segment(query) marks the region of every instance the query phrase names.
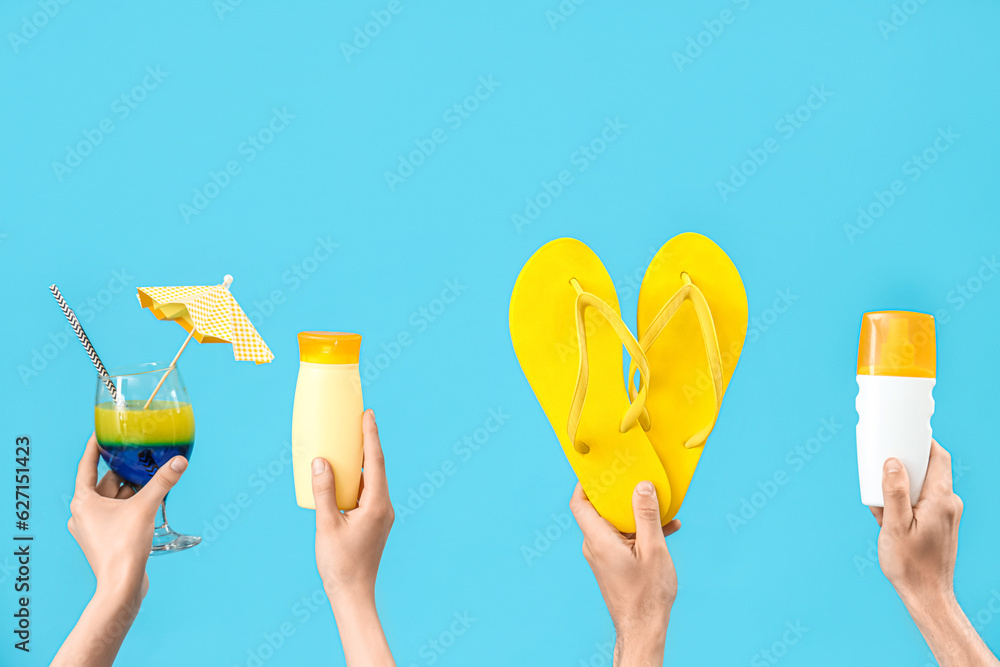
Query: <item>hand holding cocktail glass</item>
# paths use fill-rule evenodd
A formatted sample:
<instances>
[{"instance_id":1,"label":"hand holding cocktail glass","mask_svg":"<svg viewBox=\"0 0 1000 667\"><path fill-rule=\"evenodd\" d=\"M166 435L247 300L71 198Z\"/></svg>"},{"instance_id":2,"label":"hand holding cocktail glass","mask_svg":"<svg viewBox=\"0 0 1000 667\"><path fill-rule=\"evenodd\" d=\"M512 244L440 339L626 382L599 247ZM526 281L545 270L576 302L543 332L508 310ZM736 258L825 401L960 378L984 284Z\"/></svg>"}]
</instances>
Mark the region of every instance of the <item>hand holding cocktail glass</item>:
<instances>
[{"instance_id":1,"label":"hand holding cocktail glass","mask_svg":"<svg viewBox=\"0 0 1000 667\"><path fill-rule=\"evenodd\" d=\"M53 661L54 666L111 666L150 585L145 569L153 536L153 520L166 495L177 483L187 467L187 459L179 454L166 461L140 491L111 470L98 481L99 448L96 436L91 435L79 464L68 529L81 548L97 580L97 587L93 598Z\"/></svg>"},{"instance_id":2,"label":"hand holding cocktail glass","mask_svg":"<svg viewBox=\"0 0 1000 667\"><path fill-rule=\"evenodd\" d=\"M177 361L192 338L201 343L231 343L235 359L269 363L274 356L229 291L233 278L227 274L222 284L205 286L149 287L139 288L137 296L142 307L147 308L159 319L178 322L189 334L170 363L157 362L107 371L78 320L55 285L49 287L98 371L98 380L95 411L95 431L101 454L111 469L125 481L136 486L147 484L168 460L177 455L189 458L194 440L194 415L189 397L177 366ZM154 553L179 551L198 544L201 538L174 533L166 522L164 498L160 513L161 521L152 535L151 548Z\"/></svg>"}]
</instances>

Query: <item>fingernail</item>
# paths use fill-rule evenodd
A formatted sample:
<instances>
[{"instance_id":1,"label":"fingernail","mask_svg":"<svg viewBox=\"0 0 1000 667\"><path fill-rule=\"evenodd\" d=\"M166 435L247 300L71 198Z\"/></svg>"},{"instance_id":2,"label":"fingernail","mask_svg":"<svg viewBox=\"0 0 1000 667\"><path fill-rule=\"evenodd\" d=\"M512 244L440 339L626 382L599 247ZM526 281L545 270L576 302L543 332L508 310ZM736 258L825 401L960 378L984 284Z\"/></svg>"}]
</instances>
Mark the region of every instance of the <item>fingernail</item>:
<instances>
[{"instance_id":1,"label":"fingernail","mask_svg":"<svg viewBox=\"0 0 1000 667\"><path fill-rule=\"evenodd\" d=\"M182 456L177 456L170 462L170 466L173 471L179 473L183 473L186 469L188 465L187 459Z\"/></svg>"},{"instance_id":2,"label":"fingernail","mask_svg":"<svg viewBox=\"0 0 1000 667\"><path fill-rule=\"evenodd\" d=\"M654 486L648 481L643 481L638 484L637 489L637 493L641 495L652 496L655 492Z\"/></svg>"},{"instance_id":3,"label":"fingernail","mask_svg":"<svg viewBox=\"0 0 1000 667\"><path fill-rule=\"evenodd\" d=\"M375 421L375 417L373 409L369 409L368 412L369 417L374 424Z\"/></svg>"},{"instance_id":4,"label":"fingernail","mask_svg":"<svg viewBox=\"0 0 1000 667\"><path fill-rule=\"evenodd\" d=\"M325 467L325 463L324 459L320 458L315 458L312 463L312 471L314 475L319 475L324 471Z\"/></svg>"},{"instance_id":5,"label":"fingernail","mask_svg":"<svg viewBox=\"0 0 1000 667\"><path fill-rule=\"evenodd\" d=\"M898 459L894 458L888 458L885 463L886 469L886 473L890 474L899 472L900 468L900 463Z\"/></svg>"}]
</instances>

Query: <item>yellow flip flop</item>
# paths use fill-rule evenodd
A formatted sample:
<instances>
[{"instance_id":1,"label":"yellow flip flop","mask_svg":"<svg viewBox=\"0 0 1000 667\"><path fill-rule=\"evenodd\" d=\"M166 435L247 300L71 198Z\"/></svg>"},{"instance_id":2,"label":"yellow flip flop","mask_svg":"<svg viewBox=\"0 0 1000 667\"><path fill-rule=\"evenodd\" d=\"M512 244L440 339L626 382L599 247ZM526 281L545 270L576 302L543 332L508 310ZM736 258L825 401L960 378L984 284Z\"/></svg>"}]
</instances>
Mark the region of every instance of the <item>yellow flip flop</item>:
<instances>
[{"instance_id":1,"label":"yellow flip flop","mask_svg":"<svg viewBox=\"0 0 1000 667\"><path fill-rule=\"evenodd\" d=\"M509 314L510 333L515 352L523 371L558 438L566 456L596 510L622 532L636 531L631 501L634 488L641 481L651 481L656 489L663 518L670 506L671 493L667 475L638 420L646 400L646 390L639 391L632 402L622 382L622 345L626 347L637 369L648 385L649 377L646 361L638 343L621 319L615 287L605 267L591 249L576 239L561 238L544 245L529 259L519 275L512 293Z\"/></svg>"},{"instance_id":2,"label":"yellow flip flop","mask_svg":"<svg viewBox=\"0 0 1000 667\"><path fill-rule=\"evenodd\" d=\"M651 379L645 404L640 420L667 473L671 488L671 504L666 517L671 520L680 508L708 437L714 428L725 392L739 359L747 333L748 309L746 291L735 265L721 248L705 236L694 233L684 233L668 241L652 259L641 284L638 302L637 322L641 347L648 361ZM638 398L634 381L636 367L634 363L629 372L628 388L633 400Z\"/></svg>"}]
</instances>

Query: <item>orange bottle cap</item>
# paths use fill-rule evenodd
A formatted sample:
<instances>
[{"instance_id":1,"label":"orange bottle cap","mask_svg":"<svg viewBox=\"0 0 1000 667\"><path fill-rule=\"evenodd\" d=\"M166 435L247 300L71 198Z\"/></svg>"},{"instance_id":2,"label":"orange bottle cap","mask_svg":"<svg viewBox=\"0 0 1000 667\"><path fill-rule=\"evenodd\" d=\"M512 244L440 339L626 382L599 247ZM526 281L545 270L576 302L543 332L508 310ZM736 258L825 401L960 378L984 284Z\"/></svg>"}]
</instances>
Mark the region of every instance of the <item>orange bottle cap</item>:
<instances>
[{"instance_id":1,"label":"orange bottle cap","mask_svg":"<svg viewBox=\"0 0 1000 667\"><path fill-rule=\"evenodd\" d=\"M858 361L858 375L869 375L936 378L936 346L935 323L932 315L905 311L866 312L862 322Z\"/></svg>"},{"instance_id":2,"label":"orange bottle cap","mask_svg":"<svg viewBox=\"0 0 1000 667\"><path fill-rule=\"evenodd\" d=\"M355 333L307 331L298 333L298 339L300 354L300 361L312 363L331 364L355 364L359 363L360 348L362 336Z\"/></svg>"}]
</instances>

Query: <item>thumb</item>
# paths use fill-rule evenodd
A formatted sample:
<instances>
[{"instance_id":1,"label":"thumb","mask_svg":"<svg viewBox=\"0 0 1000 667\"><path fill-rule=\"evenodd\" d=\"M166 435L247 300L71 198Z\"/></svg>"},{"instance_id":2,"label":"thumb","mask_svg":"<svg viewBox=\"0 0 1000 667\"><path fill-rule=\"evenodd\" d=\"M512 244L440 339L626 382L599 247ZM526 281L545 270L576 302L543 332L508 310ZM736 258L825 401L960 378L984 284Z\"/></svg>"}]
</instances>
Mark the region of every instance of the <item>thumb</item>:
<instances>
[{"instance_id":1,"label":"thumb","mask_svg":"<svg viewBox=\"0 0 1000 667\"><path fill-rule=\"evenodd\" d=\"M643 481L638 484L634 490L632 500L636 529L636 545L640 551L665 547L661 523L660 511L655 488L651 482Z\"/></svg>"},{"instance_id":2,"label":"thumb","mask_svg":"<svg viewBox=\"0 0 1000 667\"><path fill-rule=\"evenodd\" d=\"M314 459L311 466L313 495L315 500L317 525L326 522L343 520L337 503L335 481L332 467L326 459L318 457Z\"/></svg>"},{"instance_id":3,"label":"thumb","mask_svg":"<svg viewBox=\"0 0 1000 667\"><path fill-rule=\"evenodd\" d=\"M883 526L898 529L908 529L913 519L908 474L905 467L897 458L890 458L885 461L883 468L883 480L882 484L884 497Z\"/></svg>"},{"instance_id":4,"label":"thumb","mask_svg":"<svg viewBox=\"0 0 1000 667\"><path fill-rule=\"evenodd\" d=\"M188 460L184 457L179 455L174 457L165 465L160 467L152 479L134 496L153 506L158 506L163 500L167 494L176 484L188 466Z\"/></svg>"}]
</instances>

